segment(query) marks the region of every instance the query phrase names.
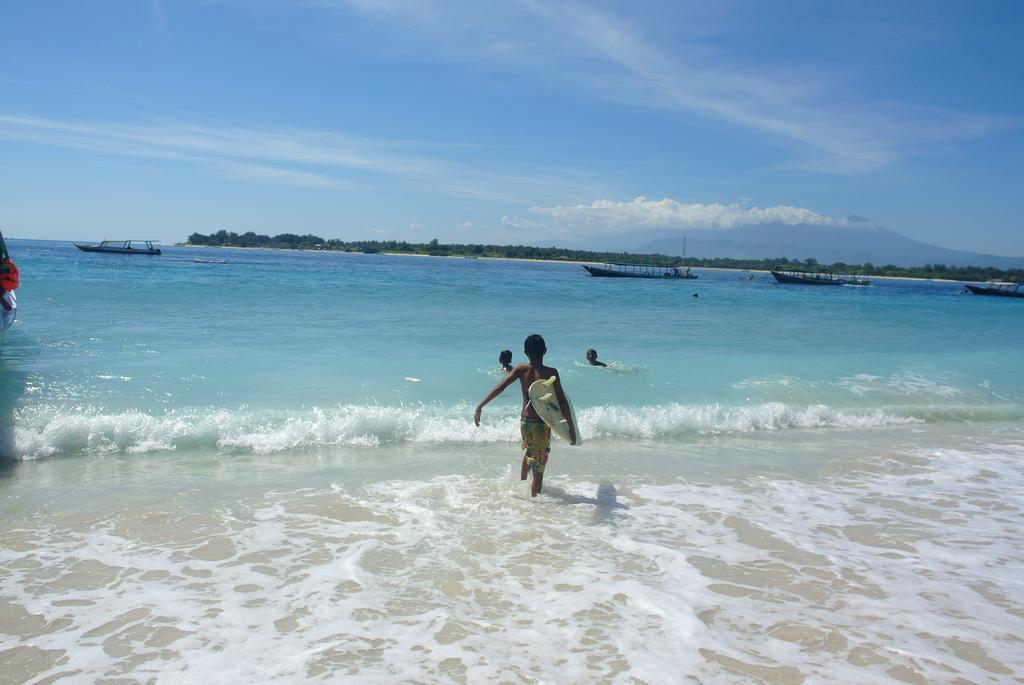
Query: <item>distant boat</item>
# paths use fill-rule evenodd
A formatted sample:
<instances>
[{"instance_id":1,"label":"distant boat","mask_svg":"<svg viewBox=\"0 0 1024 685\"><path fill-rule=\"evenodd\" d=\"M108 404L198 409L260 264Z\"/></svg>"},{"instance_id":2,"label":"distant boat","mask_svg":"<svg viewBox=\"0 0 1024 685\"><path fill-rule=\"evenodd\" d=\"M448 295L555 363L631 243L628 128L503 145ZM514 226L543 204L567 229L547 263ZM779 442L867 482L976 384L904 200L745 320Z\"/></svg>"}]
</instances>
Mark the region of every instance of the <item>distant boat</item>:
<instances>
[{"instance_id":1,"label":"distant boat","mask_svg":"<svg viewBox=\"0 0 1024 685\"><path fill-rule=\"evenodd\" d=\"M208 259L192 259L193 263L204 264L225 264L229 263L228 260Z\"/></svg>"},{"instance_id":2,"label":"distant boat","mask_svg":"<svg viewBox=\"0 0 1024 685\"><path fill-rule=\"evenodd\" d=\"M1024 291L1020 290L1024 283L1000 282L987 282L984 286L979 285L963 284L971 292L978 295L989 295L994 296L1024 298Z\"/></svg>"},{"instance_id":3,"label":"distant boat","mask_svg":"<svg viewBox=\"0 0 1024 685\"><path fill-rule=\"evenodd\" d=\"M814 271L788 270L774 269L769 272L779 283L794 284L838 286L846 285L859 286L866 286L870 284L870 280L864 277L856 276L839 276L823 270Z\"/></svg>"},{"instance_id":4,"label":"distant boat","mask_svg":"<svg viewBox=\"0 0 1024 685\"><path fill-rule=\"evenodd\" d=\"M76 243L76 247L82 251L87 252L93 252L123 254L148 255L158 255L162 254L161 250L153 244L160 241L144 240L103 240L98 246L94 245L85 245Z\"/></svg>"},{"instance_id":5,"label":"distant boat","mask_svg":"<svg viewBox=\"0 0 1024 685\"><path fill-rule=\"evenodd\" d=\"M697 275L691 274L691 267L682 268L676 265L661 265L617 263L605 263L600 266L583 265L584 269L593 276L598 277L628 278L669 279L686 279L690 280L697 279Z\"/></svg>"}]
</instances>

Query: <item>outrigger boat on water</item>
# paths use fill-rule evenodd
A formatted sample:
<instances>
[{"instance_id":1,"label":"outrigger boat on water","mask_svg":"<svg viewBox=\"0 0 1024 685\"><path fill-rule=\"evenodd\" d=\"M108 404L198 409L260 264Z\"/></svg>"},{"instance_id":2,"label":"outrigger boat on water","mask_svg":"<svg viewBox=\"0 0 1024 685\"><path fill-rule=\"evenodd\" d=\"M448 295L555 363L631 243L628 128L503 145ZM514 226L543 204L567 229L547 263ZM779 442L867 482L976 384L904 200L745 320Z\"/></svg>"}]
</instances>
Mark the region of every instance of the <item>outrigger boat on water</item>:
<instances>
[{"instance_id":1,"label":"outrigger boat on water","mask_svg":"<svg viewBox=\"0 0 1024 685\"><path fill-rule=\"evenodd\" d=\"M17 301L14 290L19 286L19 272L17 267L11 259L1 231L0 233L0 335L12 325L15 319L17 310Z\"/></svg>"},{"instance_id":2,"label":"outrigger boat on water","mask_svg":"<svg viewBox=\"0 0 1024 685\"><path fill-rule=\"evenodd\" d=\"M973 285L965 283L964 286L971 292L978 295L986 295L1004 297L1024 298L1024 290L1020 290L1024 283L990 281L983 285Z\"/></svg>"},{"instance_id":3,"label":"outrigger boat on water","mask_svg":"<svg viewBox=\"0 0 1024 685\"><path fill-rule=\"evenodd\" d=\"M598 277L663 279L698 279L697 275L691 273L691 267L683 268L677 265L665 264L642 264L612 263L608 262L599 266L583 265L584 269L593 276Z\"/></svg>"},{"instance_id":4,"label":"outrigger boat on water","mask_svg":"<svg viewBox=\"0 0 1024 685\"><path fill-rule=\"evenodd\" d=\"M153 244L160 241L144 240L104 240L98 245L85 245L76 243L76 247L82 251L87 252L93 252L123 254L148 255L161 255L161 249Z\"/></svg>"},{"instance_id":5,"label":"outrigger boat on water","mask_svg":"<svg viewBox=\"0 0 1024 685\"><path fill-rule=\"evenodd\" d=\"M836 286L846 285L859 286L866 286L870 284L870 280L865 277L857 276L839 276L823 270L809 271L774 269L769 272L779 283Z\"/></svg>"}]
</instances>

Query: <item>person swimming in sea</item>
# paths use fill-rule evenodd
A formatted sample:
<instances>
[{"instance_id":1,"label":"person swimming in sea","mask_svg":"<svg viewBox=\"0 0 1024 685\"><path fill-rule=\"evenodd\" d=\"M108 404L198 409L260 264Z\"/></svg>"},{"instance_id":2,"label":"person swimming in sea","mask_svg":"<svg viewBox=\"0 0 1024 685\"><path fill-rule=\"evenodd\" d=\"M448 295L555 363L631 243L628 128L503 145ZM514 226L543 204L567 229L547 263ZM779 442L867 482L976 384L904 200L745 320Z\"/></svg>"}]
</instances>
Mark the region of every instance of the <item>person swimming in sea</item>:
<instances>
[{"instance_id":1,"label":"person swimming in sea","mask_svg":"<svg viewBox=\"0 0 1024 685\"><path fill-rule=\"evenodd\" d=\"M476 407L474 414L474 425L480 426L483 407L499 395L516 380L520 382L523 400L520 421L522 446L525 450L521 470L521 480L526 480L528 472L532 472L531 494L534 498L541 492L544 474L550 451L551 430L532 406L529 397L529 387L536 381L555 377L554 390L564 418L568 422L570 436L569 445L575 445L577 441L575 428L557 369L543 365L543 358L547 351L544 339L539 334L532 334L524 341L524 351L530 363L517 365Z\"/></svg>"},{"instance_id":2,"label":"person swimming in sea","mask_svg":"<svg viewBox=\"0 0 1024 685\"><path fill-rule=\"evenodd\" d=\"M591 348L586 351L585 356L590 365L595 366L603 367L607 367L607 364L598 360L598 354L596 350Z\"/></svg>"},{"instance_id":3,"label":"person swimming in sea","mask_svg":"<svg viewBox=\"0 0 1024 685\"><path fill-rule=\"evenodd\" d=\"M513 367L511 364L512 356L512 352L506 349L500 352L498 360L502 367L504 373L507 374L513 372Z\"/></svg>"}]
</instances>

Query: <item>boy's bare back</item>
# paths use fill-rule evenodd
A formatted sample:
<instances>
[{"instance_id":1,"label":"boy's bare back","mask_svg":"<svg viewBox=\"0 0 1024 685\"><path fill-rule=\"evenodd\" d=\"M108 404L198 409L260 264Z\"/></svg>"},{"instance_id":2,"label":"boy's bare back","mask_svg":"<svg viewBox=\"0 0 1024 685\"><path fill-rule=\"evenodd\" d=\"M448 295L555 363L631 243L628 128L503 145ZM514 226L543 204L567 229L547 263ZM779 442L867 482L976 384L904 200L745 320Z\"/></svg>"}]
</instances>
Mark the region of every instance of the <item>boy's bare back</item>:
<instances>
[{"instance_id":1,"label":"boy's bare back","mask_svg":"<svg viewBox=\"0 0 1024 685\"><path fill-rule=\"evenodd\" d=\"M532 384L539 380L545 380L558 375L557 369L542 365L534 366L530 364L521 364L514 368L512 375L520 381L523 400L523 416L539 417L529 400L529 389Z\"/></svg>"}]
</instances>

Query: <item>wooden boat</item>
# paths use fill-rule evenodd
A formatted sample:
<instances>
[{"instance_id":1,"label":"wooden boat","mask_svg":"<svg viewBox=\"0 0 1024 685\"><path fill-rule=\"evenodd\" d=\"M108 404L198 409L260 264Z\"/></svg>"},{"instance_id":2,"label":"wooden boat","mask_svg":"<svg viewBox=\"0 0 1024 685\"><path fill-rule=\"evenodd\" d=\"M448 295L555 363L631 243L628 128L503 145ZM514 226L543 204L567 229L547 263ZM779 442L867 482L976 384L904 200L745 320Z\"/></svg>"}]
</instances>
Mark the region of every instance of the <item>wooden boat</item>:
<instances>
[{"instance_id":1,"label":"wooden boat","mask_svg":"<svg viewBox=\"0 0 1024 685\"><path fill-rule=\"evenodd\" d=\"M971 292L978 295L987 295L1003 297L1009 297L1024 298L1024 290L1020 290L1024 283L1002 282L994 282L989 282L984 285L973 285L965 283L964 286Z\"/></svg>"},{"instance_id":2,"label":"wooden boat","mask_svg":"<svg viewBox=\"0 0 1024 685\"><path fill-rule=\"evenodd\" d=\"M608 262L599 266L583 265L584 269L593 276L598 277L666 279L686 279L690 280L697 279L697 275L691 273L691 267L683 268L677 265L612 263Z\"/></svg>"},{"instance_id":3,"label":"wooden boat","mask_svg":"<svg viewBox=\"0 0 1024 685\"><path fill-rule=\"evenodd\" d=\"M76 243L76 247L82 251L87 252L94 252L120 254L151 255L161 255L161 249L153 244L160 241L144 240L103 240L98 246L94 245L85 245Z\"/></svg>"},{"instance_id":4,"label":"wooden boat","mask_svg":"<svg viewBox=\"0 0 1024 685\"><path fill-rule=\"evenodd\" d=\"M779 283L835 286L849 285L856 286L866 286L870 284L870 280L865 277L855 276L839 276L823 270L813 271L807 271L774 269L769 272Z\"/></svg>"}]
</instances>

